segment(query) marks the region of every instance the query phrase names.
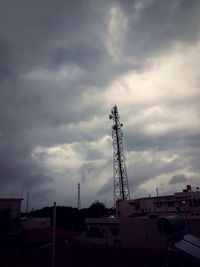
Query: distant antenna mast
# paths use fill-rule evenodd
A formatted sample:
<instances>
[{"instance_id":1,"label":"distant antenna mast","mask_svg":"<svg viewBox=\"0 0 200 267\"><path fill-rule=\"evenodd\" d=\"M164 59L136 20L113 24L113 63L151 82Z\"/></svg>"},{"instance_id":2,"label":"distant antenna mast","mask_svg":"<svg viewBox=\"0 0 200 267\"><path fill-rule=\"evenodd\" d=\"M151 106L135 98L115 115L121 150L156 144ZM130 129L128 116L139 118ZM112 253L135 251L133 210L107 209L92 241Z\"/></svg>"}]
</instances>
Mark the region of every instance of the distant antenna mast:
<instances>
[{"instance_id":1,"label":"distant antenna mast","mask_svg":"<svg viewBox=\"0 0 200 267\"><path fill-rule=\"evenodd\" d=\"M81 208L81 204L80 195L80 183L78 183L78 198L77 207L80 211Z\"/></svg>"},{"instance_id":2,"label":"distant antenna mast","mask_svg":"<svg viewBox=\"0 0 200 267\"><path fill-rule=\"evenodd\" d=\"M111 110L111 114L109 115L109 119L112 119L113 123L112 128L113 150L113 174L114 196L114 206L116 203L116 201L121 199L125 200L129 200L131 198L130 197L127 174L123 144L123 133L121 129L123 125L120 121L120 117L119 115L118 108L115 104L114 106Z\"/></svg>"}]
</instances>

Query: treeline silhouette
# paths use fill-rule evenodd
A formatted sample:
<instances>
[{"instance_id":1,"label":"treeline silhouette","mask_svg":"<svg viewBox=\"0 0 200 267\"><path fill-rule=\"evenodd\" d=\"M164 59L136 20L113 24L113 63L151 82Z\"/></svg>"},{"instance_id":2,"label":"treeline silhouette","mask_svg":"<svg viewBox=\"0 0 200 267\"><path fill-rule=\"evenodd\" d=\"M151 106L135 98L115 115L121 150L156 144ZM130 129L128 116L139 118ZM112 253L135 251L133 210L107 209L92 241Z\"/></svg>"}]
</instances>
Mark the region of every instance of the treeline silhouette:
<instances>
[{"instance_id":1,"label":"treeline silhouette","mask_svg":"<svg viewBox=\"0 0 200 267\"><path fill-rule=\"evenodd\" d=\"M108 208L102 203L98 201L95 201L89 208L79 209L71 207L61 206L57 206L56 209L56 223L57 227L63 228L66 229L73 231L84 231L86 228L85 219L91 217L89 218L102 217L107 217L115 214L115 210L112 208ZM28 214L29 217L38 218L36 217L46 218L50 218L51 222L51 226L52 225L53 217L53 206L51 207L44 207L44 208L32 211Z\"/></svg>"}]
</instances>

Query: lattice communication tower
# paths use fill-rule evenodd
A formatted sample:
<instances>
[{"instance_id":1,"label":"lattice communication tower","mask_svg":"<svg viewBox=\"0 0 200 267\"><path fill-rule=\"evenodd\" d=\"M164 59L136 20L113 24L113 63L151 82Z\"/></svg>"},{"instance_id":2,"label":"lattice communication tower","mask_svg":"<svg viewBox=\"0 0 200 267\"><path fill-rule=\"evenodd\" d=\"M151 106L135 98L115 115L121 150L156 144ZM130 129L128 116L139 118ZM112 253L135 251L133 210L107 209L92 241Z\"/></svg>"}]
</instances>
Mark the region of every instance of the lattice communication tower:
<instances>
[{"instance_id":1,"label":"lattice communication tower","mask_svg":"<svg viewBox=\"0 0 200 267\"><path fill-rule=\"evenodd\" d=\"M120 117L119 115L118 108L115 104L114 106L111 110L111 114L109 116L109 120L110 118L113 122L112 128L113 150L113 177L114 199L114 204L115 206L117 200L129 200L130 198L127 173L125 160L125 156L123 146L123 133L121 129L123 125L120 121Z\"/></svg>"}]
</instances>

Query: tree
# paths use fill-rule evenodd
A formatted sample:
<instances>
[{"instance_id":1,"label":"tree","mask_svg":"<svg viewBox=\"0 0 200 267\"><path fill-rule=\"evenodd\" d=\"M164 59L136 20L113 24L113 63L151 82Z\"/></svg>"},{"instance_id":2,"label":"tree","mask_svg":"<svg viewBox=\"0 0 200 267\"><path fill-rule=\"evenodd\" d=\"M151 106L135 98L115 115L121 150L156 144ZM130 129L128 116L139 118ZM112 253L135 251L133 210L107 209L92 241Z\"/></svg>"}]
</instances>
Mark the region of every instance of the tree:
<instances>
[{"instance_id":1,"label":"tree","mask_svg":"<svg viewBox=\"0 0 200 267\"><path fill-rule=\"evenodd\" d=\"M97 200L97 201L94 202L89 208L89 212L91 217L99 217L103 216L107 214L107 209L105 205Z\"/></svg>"}]
</instances>

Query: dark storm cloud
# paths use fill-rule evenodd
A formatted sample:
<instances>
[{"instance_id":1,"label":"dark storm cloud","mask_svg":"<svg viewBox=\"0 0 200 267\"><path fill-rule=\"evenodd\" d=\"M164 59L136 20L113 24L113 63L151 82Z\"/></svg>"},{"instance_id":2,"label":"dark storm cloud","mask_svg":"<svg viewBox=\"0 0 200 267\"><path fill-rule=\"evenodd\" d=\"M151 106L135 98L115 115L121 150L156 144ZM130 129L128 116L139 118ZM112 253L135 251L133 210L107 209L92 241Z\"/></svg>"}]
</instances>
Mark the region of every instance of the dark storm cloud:
<instances>
[{"instance_id":1,"label":"dark storm cloud","mask_svg":"<svg viewBox=\"0 0 200 267\"><path fill-rule=\"evenodd\" d=\"M2 79L9 75L13 78L8 79L1 84L2 93L1 97L4 110L1 114L6 112L6 118L3 118L3 123L7 120L6 127L17 127L15 121L18 121L19 127L34 128L35 124L44 126L49 124L55 126L65 123L78 120L82 120L90 114L88 107L84 107L79 104L82 94L88 86L103 80L99 76L97 79L98 68L102 68L102 59L106 65L107 54L102 37L106 27L104 19L107 16L106 7L110 7L108 2L103 9L99 6L94 7L93 3L89 1L74 3L67 1L58 1L57 3L46 1L40 3L32 1L15 5L9 1L2 1L1 16L1 25L5 25L0 29L1 51L1 75ZM64 65L71 66L72 69L77 66L83 69L83 75L74 77L76 79L67 79L61 84L56 81L56 73L53 80L43 80L38 76L43 69L50 71L49 76L56 70L56 72ZM33 71L37 71L35 76L24 80L23 75ZM87 74L87 70L95 68L95 72ZM45 76L45 72L40 74Z\"/></svg>"},{"instance_id":2,"label":"dark storm cloud","mask_svg":"<svg viewBox=\"0 0 200 267\"><path fill-rule=\"evenodd\" d=\"M106 10L109 9L109 1L105 1L103 9L97 2L95 5L90 1L81 1L77 2L67 1L56 1L58 2L48 1L38 2L32 1L19 3L10 1L1 1L1 25L5 25L0 29L0 36L1 44L7 47L7 53L3 54L3 61L8 63L10 69L16 74L26 72L39 67L51 68L55 69L64 64L81 65L84 69L90 66L94 67L92 63L97 61L106 54L102 37L106 28L106 23L104 19L107 14Z\"/></svg>"},{"instance_id":3,"label":"dark storm cloud","mask_svg":"<svg viewBox=\"0 0 200 267\"><path fill-rule=\"evenodd\" d=\"M22 188L34 187L48 182L52 179L43 174L43 170L31 159L31 153L36 145L43 145L41 138L45 131L45 144L54 144L60 142L58 135L52 143L50 133L60 125L83 120L92 114L88 106L80 105L80 100L87 84L94 83L96 71L91 79L87 74L88 70L102 68L102 62L109 58L102 38L106 29L105 18L110 4L105 2L103 8L91 1L80 1L76 3L71 1L43 2L35 1L23 2L1 1L0 20L2 26L0 30L0 128L1 134L0 138L1 168L0 173L1 183L21 184ZM69 77L62 83L56 81L56 74L64 66L69 66L71 71L79 73L73 78ZM49 79L42 79L48 74Z\"/></svg>"},{"instance_id":4,"label":"dark storm cloud","mask_svg":"<svg viewBox=\"0 0 200 267\"><path fill-rule=\"evenodd\" d=\"M140 151L155 148L158 150L179 149L183 147L188 148L186 147L195 149L197 145L198 145L200 141L200 137L199 133L188 133L181 130L173 130L163 134L155 135L145 133L141 133L138 129L128 129L128 131L125 136L126 137L125 141L125 145L127 150L131 150Z\"/></svg>"},{"instance_id":5,"label":"dark storm cloud","mask_svg":"<svg viewBox=\"0 0 200 267\"><path fill-rule=\"evenodd\" d=\"M106 49L103 45L98 46L97 44L89 43L84 43L80 44L71 44L63 47L59 47L55 52L54 57L54 62L59 65L68 63L69 64L75 64L84 69L91 70L97 67L96 64L98 60L100 65L101 64L102 64L101 60L106 60L106 55L108 58L108 55Z\"/></svg>"},{"instance_id":6,"label":"dark storm cloud","mask_svg":"<svg viewBox=\"0 0 200 267\"><path fill-rule=\"evenodd\" d=\"M183 174L177 174L179 175L175 175L170 179L169 184L174 184L186 182L187 180L186 176Z\"/></svg>"},{"instance_id":7,"label":"dark storm cloud","mask_svg":"<svg viewBox=\"0 0 200 267\"><path fill-rule=\"evenodd\" d=\"M0 39L0 52L1 50L0 59L0 81L11 74L11 69L10 71L9 65L5 60L5 58L9 58L9 55L8 48L7 48L5 43Z\"/></svg>"},{"instance_id":8,"label":"dark storm cloud","mask_svg":"<svg viewBox=\"0 0 200 267\"><path fill-rule=\"evenodd\" d=\"M127 21L127 27L124 39L123 50L129 55L133 55L137 58L143 58L154 55L167 47L177 41L190 42L194 42L198 40L199 36L199 27L200 19L199 15L200 11L200 6L198 1L168 1L162 0L160 1L120 1L122 7Z\"/></svg>"},{"instance_id":9,"label":"dark storm cloud","mask_svg":"<svg viewBox=\"0 0 200 267\"><path fill-rule=\"evenodd\" d=\"M4 187L10 188L9 193L11 194L30 191L35 190L40 186L50 184L51 186L53 179L47 175L43 174L43 169L36 164L30 156L31 152L29 145L26 140L19 139L13 132L13 136L8 137L3 139L4 143L0 145L0 181L1 193L5 194Z\"/></svg>"}]
</instances>

